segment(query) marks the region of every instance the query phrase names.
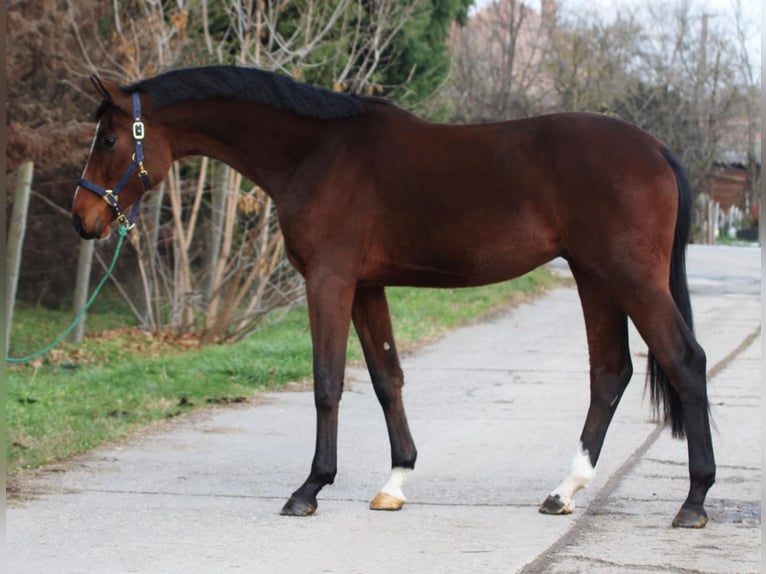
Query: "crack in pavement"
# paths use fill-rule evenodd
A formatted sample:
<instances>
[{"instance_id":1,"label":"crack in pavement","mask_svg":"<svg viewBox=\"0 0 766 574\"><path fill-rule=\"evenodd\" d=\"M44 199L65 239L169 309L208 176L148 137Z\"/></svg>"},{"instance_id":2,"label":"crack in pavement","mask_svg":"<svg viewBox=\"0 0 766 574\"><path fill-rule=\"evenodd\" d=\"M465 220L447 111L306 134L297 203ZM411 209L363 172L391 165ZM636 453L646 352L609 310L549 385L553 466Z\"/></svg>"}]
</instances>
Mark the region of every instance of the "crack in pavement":
<instances>
[{"instance_id":1,"label":"crack in pavement","mask_svg":"<svg viewBox=\"0 0 766 574\"><path fill-rule=\"evenodd\" d=\"M651 572L663 572L675 574L717 574L712 571L706 571L695 569L684 568L673 565L637 564L638 563L619 563L602 559L578 555L570 555L566 558L578 562L583 562L602 567L612 567L621 570L629 569L640 570Z\"/></svg>"}]
</instances>

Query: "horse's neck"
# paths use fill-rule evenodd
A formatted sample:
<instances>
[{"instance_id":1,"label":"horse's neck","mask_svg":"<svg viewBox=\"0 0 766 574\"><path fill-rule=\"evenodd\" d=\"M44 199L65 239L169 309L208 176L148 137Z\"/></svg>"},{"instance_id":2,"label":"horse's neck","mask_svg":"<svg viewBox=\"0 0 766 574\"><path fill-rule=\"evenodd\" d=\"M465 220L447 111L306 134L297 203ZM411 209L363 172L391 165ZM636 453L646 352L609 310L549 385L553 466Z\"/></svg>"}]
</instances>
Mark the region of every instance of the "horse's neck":
<instances>
[{"instance_id":1,"label":"horse's neck","mask_svg":"<svg viewBox=\"0 0 766 574\"><path fill-rule=\"evenodd\" d=\"M280 112L259 104L240 102L189 102L174 106L174 110L168 110L166 124L171 130L173 141L173 155L175 159L191 155L205 155L225 162L272 194L285 186L290 177L316 146L322 135L322 130L326 123Z\"/></svg>"}]
</instances>

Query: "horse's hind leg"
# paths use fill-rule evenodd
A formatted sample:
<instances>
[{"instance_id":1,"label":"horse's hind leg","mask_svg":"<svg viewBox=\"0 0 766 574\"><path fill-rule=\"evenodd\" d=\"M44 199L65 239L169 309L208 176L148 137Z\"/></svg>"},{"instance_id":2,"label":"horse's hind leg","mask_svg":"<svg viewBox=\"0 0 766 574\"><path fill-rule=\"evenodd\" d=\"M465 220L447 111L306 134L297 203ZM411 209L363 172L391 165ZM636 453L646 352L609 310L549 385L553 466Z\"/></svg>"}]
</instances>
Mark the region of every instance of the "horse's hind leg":
<instances>
[{"instance_id":1,"label":"horse's hind leg","mask_svg":"<svg viewBox=\"0 0 766 574\"><path fill-rule=\"evenodd\" d=\"M399 510L405 502L402 486L407 473L413 469L417 454L409 429L402 400L403 375L394 341L389 311L383 287L357 287L352 313L353 322L360 340L375 392L382 407L388 431L391 449L392 469L391 475L387 482L371 503L370 508L377 510Z\"/></svg>"},{"instance_id":2,"label":"horse's hind leg","mask_svg":"<svg viewBox=\"0 0 766 574\"><path fill-rule=\"evenodd\" d=\"M575 508L574 493L587 486L592 479L606 433L620 399L632 375L632 367L628 343L627 315L618 307L598 288L587 274L572 264L572 270L576 279L584 313L590 358L590 381L591 397L587 417L580 438L579 449L572 462L570 473L549 495L539 509L542 514L569 514Z\"/></svg>"},{"instance_id":3,"label":"horse's hind leg","mask_svg":"<svg viewBox=\"0 0 766 574\"><path fill-rule=\"evenodd\" d=\"M708 519L703 505L707 492L715 480L716 467L711 437L706 382L706 355L678 310L668 290L650 290L646 293L638 292L626 304L626 309L663 373L655 374L660 380L655 393L666 394L666 423L672 423L677 437L686 434L689 460L690 489L687 498L672 523L676 527L699 528L704 527ZM655 407L662 409L662 399L654 395Z\"/></svg>"}]
</instances>

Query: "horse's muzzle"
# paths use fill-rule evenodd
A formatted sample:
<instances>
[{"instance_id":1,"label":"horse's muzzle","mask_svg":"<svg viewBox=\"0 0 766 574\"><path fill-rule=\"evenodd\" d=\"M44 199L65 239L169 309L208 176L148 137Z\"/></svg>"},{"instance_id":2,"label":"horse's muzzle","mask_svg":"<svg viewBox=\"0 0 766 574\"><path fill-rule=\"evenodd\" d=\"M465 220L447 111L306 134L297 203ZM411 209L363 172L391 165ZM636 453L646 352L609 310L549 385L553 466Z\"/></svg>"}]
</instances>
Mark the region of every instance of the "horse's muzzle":
<instances>
[{"instance_id":1,"label":"horse's muzzle","mask_svg":"<svg viewBox=\"0 0 766 574\"><path fill-rule=\"evenodd\" d=\"M83 222L79 215L75 214L73 216L73 225L76 232L84 239L95 239L100 238L103 226L103 223L101 219L97 220L96 224L92 230L88 231L84 229Z\"/></svg>"}]
</instances>

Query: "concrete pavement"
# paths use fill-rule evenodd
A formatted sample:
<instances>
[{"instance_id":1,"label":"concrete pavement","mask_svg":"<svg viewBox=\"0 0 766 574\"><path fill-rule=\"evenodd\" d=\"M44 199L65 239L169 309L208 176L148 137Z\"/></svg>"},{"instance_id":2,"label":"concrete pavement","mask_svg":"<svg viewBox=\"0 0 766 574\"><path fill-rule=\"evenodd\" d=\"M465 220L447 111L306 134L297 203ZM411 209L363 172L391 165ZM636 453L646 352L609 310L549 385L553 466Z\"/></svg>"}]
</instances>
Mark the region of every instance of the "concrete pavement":
<instances>
[{"instance_id":1,"label":"concrete pavement","mask_svg":"<svg viewBox=\"0 0 766 574\"><path fill-rule=\"evenodd\" d=\"M577 496L577 510L569 517L540 516L536 507L568 471L588 404L588 366L583 323L575 289L561 288L486 322L459 330L405 358L405 402L420 458L405 488L409 502L400 513L371 512L366 505L388 476L389 456L384 422L364 368L350 367L341 411L338 478L320 494L317 515L302 519L279 517L280 506L308 472L314 441L313 399L309 391L261 395L249 405L216 409L162 425L124 442L98 449L29 478L25 485L26 499L13 502L7 514L7 573L212 573L233 571L261 573L520 572L722 572L760 572L760 251L740 253L690 249L690 273L698 335L708 355L719 477L707 500L711 523L702 531L672 530L669 524L688 490L685 443L671 440L668 431L658 431L642 391L646 346L632 333L635 374L610 429L593 484Z\"/></svg>"}]
</instances>

